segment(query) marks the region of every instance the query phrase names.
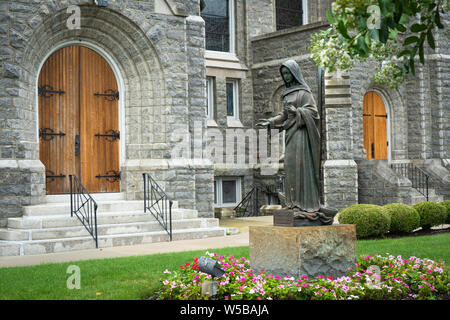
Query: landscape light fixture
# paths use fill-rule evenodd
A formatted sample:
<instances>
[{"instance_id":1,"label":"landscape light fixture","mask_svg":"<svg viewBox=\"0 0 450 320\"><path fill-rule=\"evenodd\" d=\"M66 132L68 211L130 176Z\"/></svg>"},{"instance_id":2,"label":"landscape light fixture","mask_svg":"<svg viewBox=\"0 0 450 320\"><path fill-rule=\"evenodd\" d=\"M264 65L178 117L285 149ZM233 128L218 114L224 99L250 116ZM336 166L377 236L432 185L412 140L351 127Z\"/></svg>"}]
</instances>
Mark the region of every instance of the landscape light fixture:
<instances>
[{"instance_id":1,"label":"landscape light fixture","mask_svg":"<svg viewBox=\"0 0 450 320\"><path fill-rule=\"evenodd\" d=\"M201 256L198 262L199 270L210 275L214 278L215 277L220 277L226 272L220 266L220 264L215 260Z\"/></svg>"},{"instance_id":2,"label":"landscape light fixture","mask_svg":"<svg viewBox=\"0 0 450 320\"><path fill-rule=\"evenodd\" d=\"M199 270L207 274L211 275L212 278L217 277L221 277L226 272L220 266L220 264L215 260L201 256L198 262ZM202 284L202 295L212 297L216 295L217 291L217 281L204 281Z\"/></svg>"},{"instance_id":3,"label":"landscape light fixture","mask_svg":"<svg viewBox=\"0 0 450 320\"><path fill-rule=\"evenodd\" d=\"M100 7L107 7L108 5L108 1L106 0L94 0L95 5L99 6Z\"/></svg>"}]
</instances>

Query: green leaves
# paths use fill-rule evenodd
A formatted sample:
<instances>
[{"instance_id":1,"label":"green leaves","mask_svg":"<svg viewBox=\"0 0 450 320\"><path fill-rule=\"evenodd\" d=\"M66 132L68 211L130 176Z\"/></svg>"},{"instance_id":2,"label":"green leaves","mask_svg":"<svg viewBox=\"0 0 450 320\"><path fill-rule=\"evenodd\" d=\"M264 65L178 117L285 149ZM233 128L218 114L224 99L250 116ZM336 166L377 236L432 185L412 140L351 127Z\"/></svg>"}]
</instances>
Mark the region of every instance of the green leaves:
<instances>
[{"instance_id":1,"label":"green leaves","mask_svg":"<svg viewBox=\"0 0 450 320\"><path fill-rule=\"evenodd\" d=\"M441 0L387 0L367 1L357 0L353 1L343 0L335 0L332 5L332 9L327 11L326 16L331 26L329 35L313 40L312 55L315 62L329 70L334 69L348 70L354 65L353 61L364 61L371 56L377 61L391 61L389 68L384 70L379 78L389 79L391 84L397 80L402 81L408 73L415 74L415 62L417 57L423 65L425 61L425 46L428 45L432 50L436 50L436 43L433 31L437 28L444 28L441 19Z\"/></svg>"},{"instance_id":2,"label":"green leaves","mask_svg":"<svg viewBox=\"0 0 450 320\"><path fill-rule=\"evenodd\" d=\"M338 23L337 28L341 35L346 38L349 39L350 39L350 37L347 32L347 29L343 20L339 20Z\"/></svg>"},{"instance_id":3,"label":"green leaves","mask_svg":"<svg viewBox=\"0 0 450 320\"><path fill-rule=\"evenodd\" d=\"M420 24L416 23L412 25L410 29L413 33L416 33L421 32L427 29L427 25L423 24Z\"/></svg>"},{"instance_id":4,"label":"green leaves","mask_svg":"<svg viewBox=\"0 0 450 320\"><path fill-rule=\"evenodd\" d=\"M434 50L435 50L435 42L432 31L431 29L428 29L427 34L427 40L430 47L431 48Z\"/></svg>"},{"instance_id":5,"label":"green leaves","mask_svg":"<svg viewBox=\"0 0 450 320\"><path fill-rule=\"evenodd\" d=\"M361 55L365 56L368 55L369 51L369 48L366 43L365 37L362 37L362 36L357 39L357 43L358 49Z\"/></svg>"},{"instance_id":6,"label":"green leaves","mask_svg":"<svg viewBox=\"0 0 450 320\"><path fill-rule=\"evenodd\" d=\"M403 46L407 46L411 44L415 43L419 41L419 38L416 36L411 36L409 37L408 37L404 40L403 45Z\"/></svg>"},{"instance_id":7,"label":"green leaves","mask_svg":"<svg viewBox=\"0 0 450 320\"><path fill-rule=\"evenodd\" d=\"M336 21L330 9L328 9L326 13L326 16L328 21L331 25L335 24Z\"/></svg>"}]
</instances>

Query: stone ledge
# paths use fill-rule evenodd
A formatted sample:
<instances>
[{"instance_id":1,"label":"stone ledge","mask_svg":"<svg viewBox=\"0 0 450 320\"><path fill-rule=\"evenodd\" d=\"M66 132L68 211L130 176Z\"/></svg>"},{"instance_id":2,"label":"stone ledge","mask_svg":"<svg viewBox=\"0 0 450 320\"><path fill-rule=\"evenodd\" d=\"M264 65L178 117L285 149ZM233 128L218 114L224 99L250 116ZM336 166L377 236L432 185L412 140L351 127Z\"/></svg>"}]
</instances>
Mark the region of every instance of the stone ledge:
<instances>
[{"instance_id":1,"label":"stone ledge","mask_svg":"<svg viewBox=\"0 0 450 320\"><path fill-rule=\"evenodd\" d=\"M254 226L249 227L250 260L252 268L257 272L264 270L267 274L271 273L281 277L287 276L299 278L303 275L314 277L321 275L337 277L344 276L349 268L354 266L356 259L356 232L355 225L331 225L332 226L296 227Z\"/></svg>"}]
</instances>

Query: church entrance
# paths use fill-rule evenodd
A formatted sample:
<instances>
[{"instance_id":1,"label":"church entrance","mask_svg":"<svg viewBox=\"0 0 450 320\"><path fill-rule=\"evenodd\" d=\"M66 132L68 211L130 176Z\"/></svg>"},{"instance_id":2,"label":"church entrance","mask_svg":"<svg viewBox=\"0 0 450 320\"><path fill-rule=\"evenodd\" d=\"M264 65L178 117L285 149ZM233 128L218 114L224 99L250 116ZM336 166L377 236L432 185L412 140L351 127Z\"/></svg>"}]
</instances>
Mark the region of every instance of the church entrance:
<instances>
[{"instance_id":1,"label":"church entrance","mask_svg":"<svg viewBox=\"0 0 450 320\"><path fill-rule=\"evenodd\" d=\"M46 169L46 188L47 194L61 194L70 192L69 175L74 175L78 176L88 192L120 192L119 141L120 137L119 126L118 107L119 95L117 82L110 66L98 53L86 47L80 46L67 46L53 53L46 61L41 70L38 83L39 107L39 156Z\"/></svg>"}]
</instances>

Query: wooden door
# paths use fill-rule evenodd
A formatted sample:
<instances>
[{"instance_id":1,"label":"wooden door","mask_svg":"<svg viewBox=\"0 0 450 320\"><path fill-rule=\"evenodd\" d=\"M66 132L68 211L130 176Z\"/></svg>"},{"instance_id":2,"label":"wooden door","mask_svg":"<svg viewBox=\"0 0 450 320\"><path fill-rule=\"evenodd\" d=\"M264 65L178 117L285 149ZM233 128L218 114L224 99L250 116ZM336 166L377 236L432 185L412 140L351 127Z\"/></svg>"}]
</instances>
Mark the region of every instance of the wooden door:
<instances>
[{"instance_id":1,"label":"wooden door","mask_svg":"<svg viewBox=\"0 0 450 320\"><path fill-rule=\"evenodd\" d=\"M89 192L116 192L120 191L119 158L118 102L117 82L109 65L103 58L92 50L81 46L69 46L61 49L50 56L43 66L39 78L39 106L40 158L46 168L46 182L47 194L70 193L68 175L73 174L80 178L83 184Z\"/></svg>"},{"instance_id":2,"label":"wooden door","mask_svg":"<svg viewBox=\"0 0 450 320\"><path fill-rule=\"evenodd\" d=\"M387 121L387 115L384 103L380 96L375 92L367 92L364 97L363 104L363 123L364 145L368 159L388 159Z\"/></svg>"}]
</instances>

